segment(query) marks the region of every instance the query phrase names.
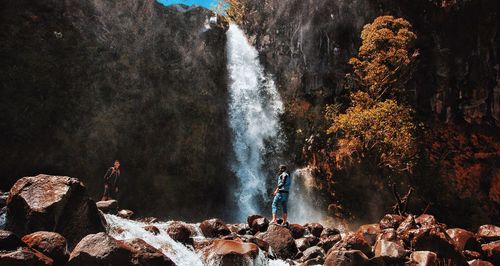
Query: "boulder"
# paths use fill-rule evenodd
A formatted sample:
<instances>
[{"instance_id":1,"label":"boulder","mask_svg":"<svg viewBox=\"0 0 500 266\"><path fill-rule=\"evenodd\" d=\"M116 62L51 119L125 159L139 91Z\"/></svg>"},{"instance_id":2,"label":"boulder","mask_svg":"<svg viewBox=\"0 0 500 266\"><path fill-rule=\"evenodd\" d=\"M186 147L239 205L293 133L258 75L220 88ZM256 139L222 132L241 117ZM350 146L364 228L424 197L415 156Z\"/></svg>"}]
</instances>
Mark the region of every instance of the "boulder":
<instances>
[{"instance_id":1,"label":"boulder","mask_svg":"<svg viewBox=\"0 0 500 266\"><path fill-rule=\"evenodd\" d=\"M232 233L235 233L241 235L245 235L250 228L247 224L241 223L243 224L234 224L228 225L228 227Z\"/></svg>"},{"instance_id":2,"label":"boulder","mask_svg":"<svg viewBox=\"0 0 500 266\"><path fill-rule=\"evenodd\" d=\"M434 252L438 255L440 259L448 259L452 261L456 265L466 265L466 261L464 255L456 249L454 244L451 238L449 237L444 229L438 226L433 227L418 229L411 241L411 245L415 250L422 251L430 251Z\"/></svg>"},{"instance_id":3,"label":"boulder","mask_svg":"<svg viewBox=\"0 0 500 266\"><path fill-rule=\"evenodd\" d=\"M309 238L305 237L306 238L300 238L295 240L296 246L297 247L299 251L303 251L310 247L311 247L311 245L309 241Z\"/></svg>"},{"instance_id":4,"label":"boulder","mask_svg":"<svg viewBox=\"0 0 500 266\"><path fill-rule=\"evenodd\" d=\"M435 225L438 223L433 215L425 214L423 214L415 218L415 223L421 227L425 227Z\"/></svg>"},{"instance_id":5,"label":"boulder","mask_svg":"<svg viewBox=\"0 0 500 266\"><path fill-rule=\"evenodd\" d=\"M399 238L397 234L395 229L391 228L381 230L377 236L376 241L382 240L393 241L399 241Z\"/></svg>"},{"instance_id":6,"label":"boulder","mask_svg":"<svg viewBox=\"0 0 500 266\"><path fill-rule=\"evenodd\" d=\"M186 244L192 244L191 233L192 233L188 227L184 224L177 222L172 222L174 223L170 224L166 231L169 236L174 240L181 243Z\"/></svg>"},{"instance_id":7,"label":"boulder","mask_svg":"<svg viewBox=\"0 0 500 266\"><path fill-rule=\"evenodd\" d=\"M337 250L358 250L364 253L367 257L371 257L372 255L371 247L360 232L351 232L347 234L346 234L342 240L338 242L331 248L329 252L331 252Z\"/></svg>"},{"instance_id":8,"label":"boulder","mask_svg":"<svg viewBox=\"0 0 500 266\"><path fill-rule=\"evenodd\" d=\"M369 261L367 256L362 252L358 250L335 250L328 254L324 264L326 266L359 266L368 265Z\"/></svg>"},{"instance_id":9,"label":"boulder","mask_svg":"<svg viewBox=\"0 0 500 266\"><path fill-rule=\"evenodd\" d=\"M131 239L120 241L123 245L128 247L133 253L131 263L133 265L161 266L173 266L176 264L171 261L171 259L167 257L161 252L157 249L145 242L144 240L136 238L137 239Z\"/></svg>"},{"instance_id":10,"label":"boulder","mask_svg":"<svg viewBox=\"0 0 500 266\"><path fill-rule=\"evenodd\" d=\"M306 228L307 227L309 231L313 236L320 237L322 232L324 228L321 224L317 223L308 223L310 224L306 224Z\"/></svg>"},{"instance_id":11,"label":"boulder","mask_svg":"<svg viewBox=\"0 0 500 266\"><path fill-rule=\"evenodd\" d=\"M385 240L381 240L377 241L374 247L374 253L375 257L380 257L384 259L384 261L391 262L399 262L403 261L407 253L403 247L403 246L398 243Z\"/></svg>"},{"instance_id":12,"label":"boulder","mask_svg":"<svg viewBox=\"0 0 500 266\"><path fill-rule=\"evenodd\" d=\"M476 235L478 239L481 243L485 243L500 240L500 227L493 225L486 224L488 225L484 225L480 226Z\"/></svg>"},{"instance_id":13,"label":"boulder","mask_svg":"<svg viewBox=\"0 0 500 266\"><path fill-rule=\"evenodd\" d=\"M72 247L86 235L105 231L104 220L98 210L93 200L89 198L86 188L78 179L64 176L37 175L39 176L25 177L18 180L11 189L9 197L7 200L8 211L7 228L16 234L23 235L38 231L50 231L59 233L65 237L70 248Z\"/></svg>"},{"instance_id":14,"label":"boulder","mask_svg":"<svg viewBox=\"0 0 500 266\"><path fill-rule=\"evenodd\" d=\"M122 218L127 219L131 219L131 218L134 214L134 212L130 210L125 209L121 209L123 210L118 211L117 215Z\"/></svg>"},{"instance_id":15,"label":"boulder","mask_svg":"<svg viewBox=\"0 0 500 266\"><path fill-rule=\"evenodd\" d=\"M474 259L476 260L472 260L468 262L470 266L494 266L494 264L490 263L490 262L479 259Z\"/></svg>"},{"instance_id":16,"label":"boulder","mask_svg":"<svg viewBox=\"0 0 500 266\"><path fill-rule=\"evenodd\" d=\"M252 223L251 228L254 233L261 232L265 232L268 228L269 224L269 220L267 218L263 217L262 218L258 218L253 220Z\"/></svg>"},{"instance_id":17,"label":"boulder","mask_svg":"<svg viewBox=\"0 0 500 266\"><path fill-rule=\"evenodd\" d=\"M250 228L252 227L253 222L255 219L264 218L263 216L255 214L256 215L251 215L247 217L247 223Z\"/></svg>"},{"instance_id":18,"label":"boulder","mask_svg":"<svg viewBox=\"0 0 500 266\"><path fill-rule=\"evenodd\" d=\"M368 243L371 246L375 244L377 237L380 231L380 225L378 224L364 224L366 225L361 225L358 230L359 233L361 233Z\"/></svg>"},{"instance_id":19,"label":"boulder","mask_svg":"<svg viewBox=\"0 0 500 266\"><path fill-rule=\"evenodd\" d=\"M18 248L19 247L23 247L27 245L18 237L18 236L13 233L9 231L4 230L0 230L0 250L13 250Z\"/></svg>"},{"instance_id":20,"label":"boulder","mask_svg":"<svg viewBox=\"0 0 500 266\"><path fill-rule=\"evenodd\" d=\"M483 254L486 259L496 265L500 265L500 240L498 241L492 242L485 244L481 245L481 249Z\"/></svg>"},{"instance_id":21,"label":"boulder","mask_svg":"<svg viewBox=\"0 0 500 266\"><path fill-rule=\"evenodd\" d=\"M114 200L108 200L106 201L100 201L96 202L96 205L98 209L105 213L116 213L114 212L118 211L118 201Z\"/></svg>"},{"instance_id":22,"label":"boulder","mask_svg":"<svg viewBox=\"0 0 500 266\"><path fill-rule=\"evenodd\" d=\"M160 232L160 231L156 226L152 225L146 225L142 228L145 230L149 232L154 235L158 235Z\"/></svg>"},{"instance_id":23,"label":"boulder","mask_svg":"<svg viewBox=\"0 0 500 266\"><path fill-rule=\"evenodd\" d=\"M265 241L254 236L250 236L247 240L247 242L253 243L257 245L262 250L267 252L269 249L269 243L268 243Z\"/></svg>"},{"instance_id":24,"label":"boulder","mask_svg":"<svg viewBox=\"0 0 500 266\"><path fill-rule=\"evenodd\" d=\"M257 257L259 253L259 249L257 245L252 243L245 243L240 241L232 240L225 240L217 239L212 242L212 244L206 247L203 251L204 256L207 261L211 261L216 260L221 262L217 265L225 265L229 266L236 265L253 265L253 262Z\"/></svg>"},{"instance_id":25,"label":"boulder","mask_svg":"<svg viewBox=\"0 0 500 266\"><path fill-rule=\"evenodd\" d=\"M22 241L28 245L28 246L41 252L45 255L53 259L55 265L65 265L69 258L69 254L66 239L61 235L57 233L53 232L42 231L38 231L27 235L22 238Z\"/></svg>"},{"instance_id":26,"label":"boulder","mask_svg":"<svg viewBox=\"0 0 500 266\"><path fill-rule=\"evenodd\" d=\"M436 266L438 265L438 261L437 254L433 252L427 251L416 251L410 254L410 265L419 266Z\"/></svg>"},{"instance_id":27,"label":"boulder","mask_svg":"<svg viewBox=\"0 0 500 266\"><path fill-rule=\"evenodd\" d=\"M290 229L292 236L294 239L298 239L304 236L306 228L303 226L299 224L290 224L288 228Z\"/></svg>"},{"instance_id":28,"label":"boulder","mask_svg":"<svg viewBox=\"0 0 500 266\"><path fill-rule=\"evenodd\" d=\"M207 220L203 221L200 225L200 228L203 233L205 237L214 238L222 236L229 235L231 232L224 222L222 220L218 219L209 219L211 220Z\"/></svg>"},{"instance_id":29,"label":"boulder","mask_svg":"<svg viewBox=\"0 0 500 266\"><path fill-rule=\"evenodd\" d=\"M303 251L303 255L301 259L302 262L317 258L321 258L324 259L325 255L322 248L321 248L317 246L312 246L314 247L307 248L307 249Z\"/></svg>"},{"instance_id":30,"label":"boulder","mask_svg":"<svg viewBox=\"0 0 500 266\"><path fill-rule=\"evenodd\" d=\"M126 245L119 241L104 233L89 234L79 242L71 253L68 265L76 265L80 266L95 265L130 265L133 255L133 253L129 245Z\"/></svg>"},{"instance_id":31,"label":"boulder","mask_svg":"<svg viewBox=\"0 0 500 266\"><path fill-rule=\"evenodd\" d=\"M396 231L398 235L407 233L409 230L416 229L416 223L413 215L409 215L405 218L404 222L403 220L399 226L398 226Z\"/></svg>"},{"instance_id":32,"label":"boulder","mask_svg":"<svg viewBox=\"0 0 500 266\"><path fill-rule=\"evenodd\" d=\"M337 243L342 239L340 234L336 234L338 235L332 235L325 237L321 237L319 242L317 245L323 248L324 252L326 253Z\"/></svg>"},{"instance_id":33,"label":"boulder","mask_svg":"<svg viewBox=\"0 0 500 266\"><path fill-rule=\"evenodd\" d=\"M40 252L30 248L26 247L22 247L14 250L0 252L0 265L11 266L42 266L53 265L53 260Z\"/></svg>"},{"instance_id":34,"label":"boulder","mask_svg":"<svg viewBox=\"0 0 500 266\"><path fill-rule=\"evenodd\" d=\"M394 214L386 214L379 223L380 227L380 229L386 229L390 228L397 229L402 222L404 221L404 217Z\"/></svg>"},{"instance_id":35,"label":"boulder","mask_svg":"<svg viewBox=\"0 0 500 266\"><path fill-rule=\"evenodd\" d=\"M446 230L446 232L450 237L452 239L455 246L459 251L463 251L467 249L470 250L475 250L479 248L479 244L476 240L474 233L471 232L464 229L458 228L454 228Z\"/></svg>"},{"instance_id":36,"label":"boulder","mask_svg":"<svg viewBox=\"0 0 500 266\"><path fill-rule=\"evenodd\" d=\"M272 249L273 253L278 257L282 259L293 258L297 252L297 248L294 240L289 229L285 227L278 225L270 225L266 232L257 234L256 237L262 239L268 243Z\"/></svg>"},{"instance_id":37,"label":"boulder","mask_svg":"<svg viewBox=\"0 0 500 266\"><path fill-rule=\"evenodd\" d=\"M340 235L340 231L338 229L334 228L325 227L322 232L320 237L322 238L327 237L334 235Z\"/></svg>"}]
</instances>

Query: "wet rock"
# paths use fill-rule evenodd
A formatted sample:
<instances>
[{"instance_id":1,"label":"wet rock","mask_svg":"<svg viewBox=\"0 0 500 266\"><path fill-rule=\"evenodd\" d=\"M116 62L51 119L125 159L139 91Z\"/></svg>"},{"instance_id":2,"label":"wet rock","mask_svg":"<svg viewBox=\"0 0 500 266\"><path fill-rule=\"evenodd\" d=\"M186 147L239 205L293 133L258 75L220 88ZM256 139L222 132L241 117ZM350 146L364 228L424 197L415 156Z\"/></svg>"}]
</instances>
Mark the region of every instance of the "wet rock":
<instances>
[{"instance_id":1,"label":"wet rock","mask_svg":"<svg viewBox=\"0 0 500 266\"><path fill-rule=\"evenodd\" d=\"M27 246L26 245L18 236L13 233L9 231L4 230L0 230L0 250L13 250L18 248L19 247Z\"/></svg>"},{"instance_id":2,"label":"wet rock","mask_svg":"<svg viewBox=\"0 0 500 266\"><path fill-rule=\"evenodd\" d=\"M89 234L81 240L70 254L69 265L87 266L88 265L129 265L133 257L133 253L129 246L118 241L104 233Z\"/></svg>"},{"instance_id":3,"label":"wet rock","mask_svg":"<svg viewBox=\"0 0 500 266\"><path fill-rule=\"evenodd\" d=\"M398 243L385 240L380 240L376 242L374 249L374 253L375 257L380 257L384 259L385 261L390 262L394 262L403 261L406 255L406 252L402 245L398 244Z\"/></svg>"},{"instance_id":4,"label":"wet rock","mask_svg":"<svg viewBox=\"0 0 500 266\"><path fill-rule=\"evenodd\" d=\"M377 237L376 241L381 240L394 241L398 241L399 239L398 234L397 236L396 230L392 228L388 228L381 231L380 232L377 236Z\"/></svg>"},{"instance_id":5,"label":"wet rock","mask_svg":"<svg viewBox=\"0 0 500 266\"><path fill-rule=\"evenodd\" d=\"M220 265L225 265L229 266L236 265L252 265L253 260L257 257L259 253L259 249L257 245L252 243L245 243L240 241L230 240L225 240L215 239L212 244L206 247L203 251L204 256L207 261L215 260L220 260Z\"/></svg>"},{"instance_id":6,"label":"wet rock","mask_svg":"<svg viewBox=\"0 0 500 266\"><path fill-rule=\"evenodd\" d=\"M212 239L194 239L193 242L193 248L197 251L203 250L204 249L208 246L212 244L214 240Z\"/></svg>"},{"instance_id":7,"label":"wet rock","mask_svg":"<svg viewBox=\"0 0 500 266\"><path fill-rule=\"evenodd\" d=\"M330 252L333 250L358 250L364 253L366 256L371 257L372 255L371 247L360 232L350 232L340 241L333 246L330 250Z\"/></svg>"},{"instance_id":8,"label":"wet rock","mask_svg":"<svg viewBox=\"0 0 500 266\"><path fill-rule=\"evenodd\" d=\"M427 251L414 251L410 256L410 265L421 266L436 266L438 265L438 261L437 254L433 252Z\"/></svg>"},{"instance_id":9,"label":"wet rock","mask_svg":"<svg viewBox=\"0 0 500 266\"><path fill-rule=\"evenodd\" d=\"M481 243L485 243L500 240L500 227L493 225L483 225L481 226L480 226L477 233L477 237L480 242L481 240Z\"/></svg>"},{"instance_id":10,"label":"wet rock","mask_svg":"<svg viewBox=\"0 0 500 266\"><path fill-rule=\"evenodd\" d=\"M293 238L296 239L298 239L304 236L305 230L306 230L305 227L299 224L290 224L289 227L290 230Z\"/></svg>"},{"instance_id":11,"label":"wet rock","mask_svg":"<svg viewBox=\"0 0 500 266\"><path fill-rule=\"evenodd\" d=\"M144 217L146 218L142 218L137 221L139 221L145 223L154 223L158 222L158 218L154 217Z\"/></svg>"},{"instance_id":12,"label":"wet rock","mask_svg":"<svg viewBox=\"0 0 500 266\"><path fill-rule=\"evenodd\" d=\"M248 242L256 244L262 250L267 252L269 249L269 243L265 241L254 236L252 236L247 239Z\"/></svg>"},{"instance_id":13,"label":"wet rock","mask_svg":"<svg viewBox=\"0 0 500 266\"><path fill-rule=\"evenodd\" d=\"M154 235L158 235L160 232L160 231L156 226L152 225L146 225L142 228L145 230L149 232Z\"/></svg>"},{"instance_id":14,"label":"wet rock","mask_svg":"<svg viewBox=\"0 0 500 266\"><path fill-rule=\"evenodd\" d=\"M252 221L252 223L251 228L254 233L261 232L265 232L268 228L269 224L269 220L267 218L263 217L261 218L257 218Z\"/></svg>"},{"instance_id":15,"label":"wet rock","mask_svg":"<svg viewBox=\"0 0 500 266\"><path fill-rule=\"evenodd\" d=\"M144 240L136 238L136 239L125 240L120 242L129 248L133 253L131 261L131 265L136 265L159 266L173 266L175 265L170 258L166 257L162 252L145 242Z\"/></svg>"},{"instance_id":16,"label":"wet rock","mask_svg":"<svg viewBox=\"0 0 500 266\"><path fill-rule=\"evenodd\" d=\"M367 256L362 252L358 250L335 250L328 254L324 264L326 266L359 266L368 265L369 260Z\"/></svg>"},{"instance_id":17,"label":"wet rock","mask_svg":"<svg viewBox=\"0 0 500 266\"><path fill-rule=\"evenodd\" d=\"M121 209L123 210L118 211L117 215L120 217L124 218L125 219L131 219L131 218L134 214L134 212L130 210L125 209Z\"/></svg>"},{"instance_id":18,"label":"wet rock","mask_svg":"<svg viewBox=\"0 0 500 266\"><path fill-rule=\"evenodd\" d=\"M18 180L11 189L9 197L7 201L8 210L7 214L8 218L7 228L16 234L23 235L38 231L51 231L59 233L65 237L70 248L86 235L99 232L104 231L104 221L99 212L94 202L90 199L84 186L78 179L64 176L39 175L31 177L24 177Z\"/></svg>"},{"instance_id":19,"label":"wet rock","mask_svg":"<svg viewBox=\"0 0 500 266\"><path fill-rule=\"evenodd\" d=\"M191 244L192 242L191 237L191 233L192 233L189 228L185 225L181 223L177 222L173 222L175 223L170 224L166 231L169 236L174 240L181 243L186 244Z\"/></svg>"},{"instance_id":20,"label":"wet rock","mask_svg":"<svg viewBox=\"0 0 500 266\"><path fill-rule=\"evenodd\" d=\"M105 213L116 213L114 212L118 211L118 201L114 200L108 200L106 201L100 201L96 202L96 205L98 209Z\"/></svg>"},{"instance_id":21,"label":"wet rock","mask_svg":"<svg viewBox=\"0 0 500 266\"><path fill-rule=\"evenodd\" d=\"M380 229L386 229L390 228L397 229L401 223L405 220L405 218L399 215L393 214L386 214L379 223L380 227Z\"/></svg>"},{"instance_id":22,"label":"wet rock","mask_svg":"<svg viewBox=\"0 0 500 266\"><path fill-rule=\"evenodd\" d=\"M446 232L450 237L455 245L456 248L460 251L467 249L475 250L479 248L479 243L476 241L474 233L471 232L464 229L458 228L454 228L446 230Z\"/></svg>"},{"instance_id":23,"label":"wet rock","mask_svg":"<svg viewBox=\"0 0 500 266\"><path fill-rule=\"evenodd\" d=\"M69 254L66 239L61 235L57 233L53 232L41 231L37 231L39 232L32 233L23 237L22 240L25 243L31 248L35 249L39 251L45 255L53 259L55 265L65 265L69 258Z\"/></svg>"},{"instance_id":24,"label":"wet rock","mask_svg":"<svg viewBox=\"0 0 500 266\"><path fill-rule=\"evenodd\" d=\"M246 224L230 224L232 225L228 225L228 227L232 233L236 233L237 234L242 235L246 234L248 230L250 230L249 226Z\"/></svg>"},{"instance_id":25,"label":"wet rock","mask_svg":"<svg viewBox=\"0 0 500 266\"><path fill-rule=\"evenodd\" d=\"M338 229L334 228L325 227L322 232L320 237L322 238L327 237L334 235L340 235L340 231Z\"/></svg>"},{"instance_id":26,"label":"wet rock","mask_svg":"<svg viewBox=\"0 0 500 266\"><path fill-rule=\"evenodd\" d=\"M418 230L411 241L411 245L415 250L422 251L430 251L434 252L441 258L448 259L452 260L455 265L466 265L466 261L464 256L456 249L452 240L447 234L445 230L438 226L427 228L423 228Z\"/></svg>"},{"instance_id":27,"label":"wet rock","mask_svg":"<svg viewBox=\"0 0 500 266\"><path fill-rule=\"evenodd\" d=\"M481 249L483 254L486 259L496 265L500 265L500 240L498 241L492 242L485 244L481 245Z\"/></svg>"},{"instance_id":28,"label":"wet rock","mask_svg":"<svg viewBox=\"0 0 500 266\"><path fill-rule=\"evenodd\" d=\"M324 228L321 224L317 223L310 223L306 225L309 231L313 236L320 237L322 232Z\"/></svg>"},{"instance_id":29,"label":"wet rock","mask_svg":"<svg viewBox=\"0 0 500 266\"><path fill-rule=\"evenodd\" d=\"M342 239L340 234L336 234L338 235L332 235L325 237L321 237L319 242L317 245L323 248L324 252L326 253L337 243Z\"/></svg>"},{"instance_id":30,"label":"wet rock","mask_svg":"<svg viewBox=\"0 0 500 266\"><path fill-rule=\"evenodd\" d=\"M231 232L224 222L222 220L218 219L209 219L211 220L207 220L203 221L200 225L200 228L203 233L205 237L214 238L222 236L229 235Z\"/></svg>"},{"instance_id":31,"label":"wet rock","mask_svg":"<svg viewBox=\"0 0 500 266\"><path fill-rule=\"evenodd\" d=\"M42 266L53 265L53 260L40 252L30 248L26 247L22 247L15 250L7 251L0 252L0 265L13 266Z\"/></svg>"},{"instance_id":32,"label":"wet rock","mask_svg":"<svg viewBox=\"0 0 500 266\"><path fill-rule=\"evenodd\" d=\"M421 227L425 227L435 225L438 223L433 215L425 214L423 214L415 218L415 223Z\"/></svg>"},{"instance_id":33,"label":"wet rock","mask_svg":"<svg viewBox=\"0 0 500 266\"><path fill-rule=\"evenodd\" d=\"M416 225L416 223L413 215L409 215L405 218L404 222L403 220L399 226L398 226L396 231L398 235L407 233L409 230L417 228Z\"/></svg>"},{"instance_id":34,"label":"wet rock","mask_svg":"<svg viewBox=\"0 0 500 266\"><path fill-rule=\"evenodd\" d=\"M311 247L311 245L309 241L309 238L300 238L295 240L296 246L297 247L299 251L303 251L310 247Z\"/></svg>"},{"instance_id":35,"label":"wet rock","mask_svg":"<svg viewBox=\"0 0 500 266\"><path fill-rule=\"evenodd\" d=\"M325 255L322 248L315 246L308 248L307 249L303 251L303 255L301 259L301 261L307 261L316 258L320 258L324 259Z\"/></svg>"},{"instance_id":36,"label":"wet rock","mask_svg":"<svg viewBox=\"0 0 500 266\"><path fill-rule=\"evenodd\" d=\"M297 252L297 248L294 240L289 229L285 227L278 225L270 225L266 232L257 234L256 237L262 239L268 243L276 256L282 259L293 258Z\"/></svg>"},{"instance_id":37,"label":"wet rock","mask_svg":"<svg viewBox=\"0 0 500 266\"><path fill-rule=\"evenodd\" d=\"M466 251L463 251L463 253L467 260L470 260L479 259L483 256L482 255L480 252L468 250L464 250Z\"/></svg>"},{"instance_id":38,"label":"wet rock","mask_svg":"<svg viewBox=\"0 0 500 266\"><path fill-rule=\"evenodd\" d=\"M325 261L324 258L318 257L316 258L310 259L306 261L305 261L301 264L299 265L301 266L305 266L305 265L309 266L318 265L323 265Z\"/></svg>"},{"instance_id":39,"label":"wet rock","mask_svg":"<svg viewBox=\"0 0 500 266\"><path fill-rule=\"evenodd\" d=\"M260 218L264 218L263 216L256 214L255 215L251 215L247 217L247 223L250 228L252 227L253 221Z\"/></svg>"},{"instance_id":40,"label":"wet rock","mask_svg":"<svg viewBox=\"0 0 500 266\"><path fill-rule=\"evenodd\" d=\"M494 266L494 264L490 263L490 262L478 259L474 259L476 260L472 260L468 262L470 266Z\"/></svg>"},{"instance_id":41,"label":"wet rock","mask_svg":"<svg viewBox=\"0 0 500 266\"><path fill-rule=\"evenodd\" d=\"M375 244L377 237L380 231L380 225L378 224L364 224L366 225L361 225L358 230L359 233L361 233L368 243L371 246Z\"/></svg>"}]
</instances>

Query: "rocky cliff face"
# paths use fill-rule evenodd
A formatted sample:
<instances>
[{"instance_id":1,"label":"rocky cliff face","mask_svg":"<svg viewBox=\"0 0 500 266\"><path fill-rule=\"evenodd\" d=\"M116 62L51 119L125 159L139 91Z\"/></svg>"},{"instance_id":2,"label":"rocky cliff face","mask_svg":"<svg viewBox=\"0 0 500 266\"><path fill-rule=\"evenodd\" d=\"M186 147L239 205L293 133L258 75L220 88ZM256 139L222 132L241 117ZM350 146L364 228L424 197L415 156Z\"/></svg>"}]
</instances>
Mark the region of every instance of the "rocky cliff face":
<instances>
[{"instance_id":1,"label":"rocky cliff face","mask_svg":"<svg viewBox=\"0 0 500 266\"><path fill-rule=\"evenodd\" d=\"M418 68L408 86L411 102L416 109L418 119L427 125L427 131L423 133L421 161L416 172L407 182L421 185L418 189L424 199L421 205L425 208L426 200L433 203L431 209L440 214L440 218L450 223L458 222L462 225L474 227L478 223L494 220L499 214L494 210L498 204L498 148L500 119L499 96L499 54L500 40L498 36L499 20L499 3L495 1L394 1L390 0L368 1L330 1L324 0L302 1L274 1L242 0L242 25L261 54L261 59L269 72L275 75L278 87L286 99L287 109L285 120L290 147L298 164L311 164L322 171L319 177L324 178L326 171L333 182L319 184L322 190L333 190L334 198L354 217L368 220L381 213L381 205L387 207L393 196L384 186L383 180L372 178L361 169L332 172L333 161L328 159L322 121L325 104L336 102L346 102L341 99L350 85L345 77L351 70L347 60L356 55L360 42L360 34L363 26L378 16L391 15L404 18L411 22L418 37L417 44L419 51ZM368 199L375 203L366 205ZM298 156L304 150L304 156Z\"/></svg>"},{"instance_id":2,"label":"rocky cliff face","mask_svg":"<svg viewBox=\"0 0 500 266\"><path fill-rule=\"evenodd\" d=\"M5 190L19 177L39 173L56 174L65 173L79 177L85 181L94 197L100 197L103 174L115 158L122 160L121 202L127 207L157 215L195 218L218 212L214 208L225 202L225 186L219 185L232 181L226 162L231 149L226 113L227 88L226 82L225 35L228 26L221 19L209 21L213 14L206 9L181 6L165 7L152 0L142 1L103 1L99 0L77 1L72 0L8 1L0 3L0 35L2 63L0 67L0 156L3 162L0 168L0 186Z\"/></svg>"}]
</instances>

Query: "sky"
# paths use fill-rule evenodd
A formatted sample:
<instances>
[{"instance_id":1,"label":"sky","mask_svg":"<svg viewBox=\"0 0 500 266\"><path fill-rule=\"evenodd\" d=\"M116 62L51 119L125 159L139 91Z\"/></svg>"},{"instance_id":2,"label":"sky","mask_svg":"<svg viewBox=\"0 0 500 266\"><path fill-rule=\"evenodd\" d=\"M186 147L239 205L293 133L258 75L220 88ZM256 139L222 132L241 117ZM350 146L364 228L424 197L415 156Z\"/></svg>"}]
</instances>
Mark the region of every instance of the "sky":
<instances>
[{"instance_id":1,"label":"sky","mask_svg":"<svg viewBox=\"0 0 500 266\"><path fill-rule=\"evenodd\" d=\"M156 0L159 2L165 5L168 5L180 3L190 6L190 5L194 4L202 6L209 8L213 5L211 4L216 2L216 0Z\"/></svg>"}]
</instances>

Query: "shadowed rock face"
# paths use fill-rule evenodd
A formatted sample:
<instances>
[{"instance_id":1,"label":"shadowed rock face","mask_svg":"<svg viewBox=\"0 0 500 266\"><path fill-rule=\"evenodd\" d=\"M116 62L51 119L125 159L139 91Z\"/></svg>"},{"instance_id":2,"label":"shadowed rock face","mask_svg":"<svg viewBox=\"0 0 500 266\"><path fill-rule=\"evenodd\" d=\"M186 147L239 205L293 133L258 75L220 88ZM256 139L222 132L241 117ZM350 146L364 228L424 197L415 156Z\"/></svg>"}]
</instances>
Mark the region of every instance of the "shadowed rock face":
<instances>
[{"instance_id":1,"label":"shadowed rock face","mask_svg":"<svg viewBox=\"0 0 500 266\"><path fill-rule=\"evenodd\" d=\"M196 219L206 218L208 213L224 218L223 210L217 208L226 201L226 186L220 186L232 181L227 162L230 151L230 134L226 120L227 84L226 79L225 36L227 25L219 18L217 23L209 23L212 12L201 8L165 7L153 0L141 1L125 0L117 1L89 0L81 1L71 0L9 1L0 2L0 35L2 64L0 68L0 139L2 164L0 168L0 189L7 190L18 177L42 173L72 175L81 178L95 198L100 198L102 191L102 176L115 158L122 159L122 178L119 197L121 205L149 215Z\"/></svg>"}]
</instances>

